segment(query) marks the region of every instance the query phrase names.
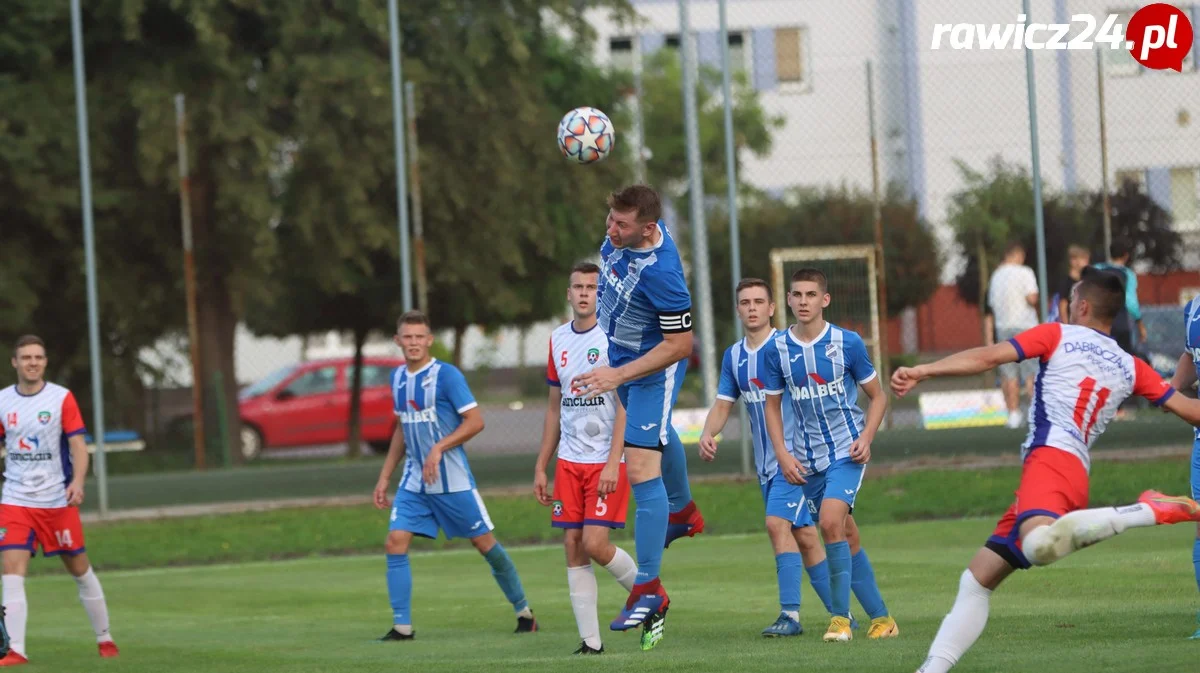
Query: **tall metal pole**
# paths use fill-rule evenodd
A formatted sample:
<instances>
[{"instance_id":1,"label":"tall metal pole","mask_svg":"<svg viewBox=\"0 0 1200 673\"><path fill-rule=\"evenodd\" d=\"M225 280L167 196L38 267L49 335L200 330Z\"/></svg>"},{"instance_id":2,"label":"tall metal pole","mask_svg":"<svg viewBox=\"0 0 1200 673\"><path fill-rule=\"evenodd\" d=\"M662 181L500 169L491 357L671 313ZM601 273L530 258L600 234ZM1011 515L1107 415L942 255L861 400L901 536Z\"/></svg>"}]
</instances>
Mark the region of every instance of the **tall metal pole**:
<instances>
[{"instance_id":1,"label":"tall metal pole","mask_svg":"<svg viewBox=\"0 0 1200 673\"><path fill-rule=\"evenodd\" d=\"M409 167L409 190L413 211L412 216L417 298L418 309L422 312L428 314L428 302L423 231L423 220L419 168L419 155L417 135L414 84L411 80L405 83L405 98L408 132L407 136Z\"/></svg>"},{"instance_id":2,"label":"tall metal pole","mask_svg":"<svg viewBox=\"0 0 1200 673\"><path fill-rule=\"evenodd\" d=\"M715 332L713 321L709 252L703 200L704 196L699 143L699 134L696 104L696 56L690 26L687 0L678 0L683 74L683 91L689 185L689 216L693 246L693 303L699 330L701 353L701 369L706 401L715 399L717 385L716 368Z\"/></svg>"},{"instance_id":3,"label":"tall metal pole","mask_svg":"<svg viewBox=\"0 0 1200 673\"><path fill-rule=\"evenodd\" d=\"M1043 320L1048 314L1048 287L1046 273L1046 261L1045 238L1040 165L1035 76L1032 50L1025 46L1025 58L1031 143L1031 157L1033 176L1035 230L1036 236L1040 314ZM1030 16L1030 0L1023 0L1023 9L1028 21Z\"/></svg>"},{"instance_id":4,"label":"tall metal pole","mask_svg":"<svg viewBox=\"0 0 1200 673\"><path fill-rule=\"evenodd\" d=\"M184 274L190 357L192 366L193 437L195 470L204 470L206 466L202 369L198 332L196 282L190 202L190 177L187 144L185 97L181 92L174 96L175 104L182 236L184 257Z\"/></svg>"},{"instance_id":5,"label":"tall metal pole","mask_svg":"<svg viewBox=\"0 0 1200 673\"><path fill-rule=\"evenodd\" d=\"M879 348L880 362L876 363L882 381L890 380L889 358L887 292L884 239L881 209L882 196L879 174L878 145L876 130L873 73L873 63L869 58L866 63L869 132L872 170L873 216L876 260L877 290L878 294ZM889 404L887 416L890 425L892 408Z\"/></svg>"},{"instance_id":6,"label":"tall metal pole","mask_svg":"<svg viewBox=\"0 0 1200 673\"><path fill-rule=\"evenodd\" d=\"M1103 254L1106 261L1111 263L1111 245L1112 241L1111 218L1111 211L1108 160L1108 152L1106 122L1104 54L1103 49L1097 49L1097 81L1101 164L1102 170L1102 222L1104 250Z\"/></svg>"},{"instance_id":7,"label":"tall metal pole","mask_svg":"<svg viewBox=\"0 0 1200 673\"><path fill-rule=\"evenodd\" d=\"M108 514L107 476L106 472L105 425L102 366L99 335L93 210L91 189L89 139L81 13L79 0L70 0L71 20L74 67L74 75L81 183L85 255L86 289L88 314L89 350L94 410L95 470L98 483L98 498L101 517Z\"/></svg>"},{"instance_id":8,"label":"tall metal pole","mask_svg":"<svg viewBox=\"0 0 1200 673\"><path fill-rule=\"evenodd\" d=\"M732 299L736 307L736 288L742 276L740 253L740 237L738 216L736 151L734 134L731 75L728 41L727 10L727 0L719 0L719 16L722 68L722 81L727 190L727 206L730 240L732 295ZM742 474L751 474L753 468L751 460L751 446L748 416L744 404L738 404ZM735 309L734 316L735 333L744 337L744 331Z\"/></svg>"},{"instance_id":9,"label":"tall metal pole","mask_svg":"<svg viewBox=\"0 0 1200 673\"><path fill-rule=\"evenodd\" d=\"M411 310L413 305L411 261L409 251L409 229L406 179L404 108L401 99L401 79L400 36L398 22L398 13L396 0L388 0L394 132L396 163L396 183L397 204L399 215L399 248L403 311Z\"/></svg>"},{"instance_id":10,"label":"tall metal pole","mask_svg":"<svg viewBox=\"0 0 1200 673\"><path fill-rule=\"evenodd\" d=\"M631 133L633 137L634 157L634 169L635 181L640 184L645 182L646 156L644 130L644 122L642 106L643 56L641 46L640 36L635 36L632 46L633 50L633 63L634 89L632 97L632 106L633 116Z\"/></svg>"}]
</instances>

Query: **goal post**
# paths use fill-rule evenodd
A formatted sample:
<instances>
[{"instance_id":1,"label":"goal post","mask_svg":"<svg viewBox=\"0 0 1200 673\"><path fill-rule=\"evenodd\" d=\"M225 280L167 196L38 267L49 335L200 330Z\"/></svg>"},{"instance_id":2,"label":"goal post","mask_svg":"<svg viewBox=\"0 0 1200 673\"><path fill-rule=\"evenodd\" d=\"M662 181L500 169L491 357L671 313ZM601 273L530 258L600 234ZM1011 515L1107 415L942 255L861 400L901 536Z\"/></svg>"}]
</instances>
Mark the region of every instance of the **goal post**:
<instances>
[{"instance_id":1,"label":"goal post","mask_svg":"<svg viewBox=\"0 0 1200 673\"><path fill-rule=\"evenodd\" d=\"M887 363L883 361L884 347L882 340L876 257L876 248L871 245L839 245L835 246L778 248L770 251L770 262L773 289L776 299L776 326L783 330L794 320L786 301L790 277L796 270L806 267L816 268L824 272L828 280L831 303L823 312L827 321L859 333L881 377L888 375Z\"/></svg>"}]
</instances>

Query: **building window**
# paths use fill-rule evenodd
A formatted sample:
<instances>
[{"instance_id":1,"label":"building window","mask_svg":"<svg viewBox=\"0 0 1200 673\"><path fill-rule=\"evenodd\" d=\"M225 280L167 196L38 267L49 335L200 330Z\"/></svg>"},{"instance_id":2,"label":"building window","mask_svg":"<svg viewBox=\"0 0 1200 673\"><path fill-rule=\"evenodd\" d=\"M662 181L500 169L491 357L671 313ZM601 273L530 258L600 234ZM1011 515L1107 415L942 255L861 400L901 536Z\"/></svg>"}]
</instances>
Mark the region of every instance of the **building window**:
<instances>
[{"instance_id":1,"label":"building window","mask_svg":"<svg viewBox=\"0 0 1200 673\"><path fill-rule=\"evenodd\" d=\"M740 32L728 32L728 44L730 67L731 73L736 73L740 72L745 73L748 77L752 76L750 62L750 56L749 41L744 33Z\"/></svg>"},{"instance_id":2,"label":"building window","mask_svg":"<svg viewBox=\"0 0 1200 673\"><path fill-rule=\"evenodd\" d=\"M680 35L678 34L670 34L665 37L665 46L666 48L678 50L681 44Z\"/></svg>"},{"instance_id":3,"label":"building window","mask_svg":"<svg viewBox=\"0 0 1200 673\"><path fill-rule=\"evenodd\" d=\"M634 60L633 39L626 37L616 37L609 40L609 47L610 63L613 69L620 70L632 71L634 67Z\"/></svg>"},{"instance_id":4,"label":"building window","mask_svg":"<svg viewBox=\"0 0 1200 673\"><path fill-rule=\"evenodd\" d=\"M792 27L775 29L775 54L777 79L782 88L806 88L810 85L808 55L807 30L803 28Z\"/></svg>"},{"instance_id":5,"label":"building window","mask_svg":"<svg viewBox=\"0 0 1200 673\"><path fill-rule=\"evenodd\" d=\"M1195 232L1200 231L1200 167L1183 167L1170 169L1170 189L1171 207L1175 230L1181 232Z\"/></svg>"}]
</instances>

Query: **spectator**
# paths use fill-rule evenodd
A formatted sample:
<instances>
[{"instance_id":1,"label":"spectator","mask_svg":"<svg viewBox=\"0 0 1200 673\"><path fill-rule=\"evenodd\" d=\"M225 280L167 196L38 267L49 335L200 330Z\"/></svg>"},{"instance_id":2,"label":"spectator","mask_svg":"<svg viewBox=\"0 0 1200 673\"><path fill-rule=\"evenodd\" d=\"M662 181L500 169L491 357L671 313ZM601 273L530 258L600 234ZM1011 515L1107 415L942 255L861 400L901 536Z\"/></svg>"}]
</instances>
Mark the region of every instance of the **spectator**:
<instances>
[{"instance_id":1,"label":"spectator","mask_svg":"<svg viewBox=\"0 0 1200 673\"><path fill-rule=\"evenodd\" d=\"M1135 325L1138 333L1138 344L1144 346L1147 340L1147 331L1142 319L1137 292L1137 275L1129 266L1132 261L1133 244L1128 238L1114 239L1110 246L1111 263L1101 263L1094 265L1096 268L1109 269L1119 272L1123 277L1126 295L1125 309L1118 313L1114 320L1112 328L1112 336L1127 353L1136 355L1132 335Z\"/></svg>"},{"instance_id":2,"label":"spectator","mask_svg":"<svg viewBox=\"0 0 1200 673\"><path fill-rule=\"evenodd\" d=\"M1048 306L1050 314L1046 319L1050 322L1068 322L1069 317L1068 313L1071 291L1075 283L1080 280L1082 270L1090 264L1090 251L1082 246L1073 244L1068 247L1068 255L1069 269L1067 274L1062 278L1055 291Z\"/></svg>"},{"instance_id":3,"label":"spectator","mask_svg":"<svg viewBox=\"0 0 1200 673\"><path fill-rule=\"evenodd\" d=\"M991 277L988 290L988 303L994 317L995 337L997 341L1006 341L1021 332L1036 326L1039 321L1036 307L1039 300L1039 290L1034 272L1025 265L1025 250L1019 242L1010 242L1006 247L1002 264L996 268ZM1023 421L1019 406L1020 390L1023 383L1032 391L1032 382L1038 368L1038 360L1031 359L1018 363L1010 363L1000 366L1001 386L1008 411L1007 428L1019 428Z\"/></svg>"}]
</instances>

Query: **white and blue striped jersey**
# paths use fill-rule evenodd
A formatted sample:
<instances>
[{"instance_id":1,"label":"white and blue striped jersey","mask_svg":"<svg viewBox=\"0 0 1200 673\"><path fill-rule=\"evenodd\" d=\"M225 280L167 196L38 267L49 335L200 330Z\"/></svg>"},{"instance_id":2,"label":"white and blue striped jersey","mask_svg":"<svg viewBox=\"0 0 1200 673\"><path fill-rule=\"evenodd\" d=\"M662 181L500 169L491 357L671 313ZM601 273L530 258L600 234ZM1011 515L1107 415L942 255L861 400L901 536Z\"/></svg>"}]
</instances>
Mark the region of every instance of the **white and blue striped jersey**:
<instances>
[{"instance_id":1,"label":"white and blue striped jersey","mask_svg":"<svg viewBox=\"0 0 1200 673\"><path fill-rule=\"evenodd\" d=\"M1192 358L1198 379L1200 379L1200 296L1190 300L1185 307L1185 343L1187 351ZM1195 438L1200 441L1200 428L1195 428Z\"/></svg>"},{"instance_id":2,"label":"white and blue striped jersey","mask_svg":"<svg viewBox=\"0 0 1200 673\"><path fill-rule=\"evenodd\" d=\"M778 473L778 464L765 422L765 359L772 352L774 339L782 332L773 329L771 335L755 349L750 348L746 339L739 340L725 350L720 375L717 398L734 403L740 398L746 406L757 471L760 483L766 484ZM802 460L803 456L796 449L792 438L795 428L794 415L789 404L782 407L785 442L793 455Z\"/></svg>"},{"instance_id":3,"label":"white and blue striped jersey","mask_svg":"<svg viewBox=\"0 0 1200 673\"><path fill-rule=\"evenodd\" d=\"M636 359L663 341L663 333L688 332L692 327L690 293L686 284L679 252L664 223L660 220L657 225L663 235L654 247L645 249L615 248L607 238L601 248L602 263L598 291L598 321L610 340L609 357L612 366L617 367ZM661 379L664 375L660 371L642 380Z\"/></svg>"},{"instance_id":4,"label":"white and blue striped jersey","mask_svg":"<svg viewBox=\"0 0 1200 673\"><path fill-rule=\"evenodd\" d=\"M438 478L431 484L424 483L422 474L425 458L437 442L454 431L462 423L462 413L478 406L462 373L452 365L434 359L418 370L411 373L405 365L397 368L392 377L394 411L402 427L406 449L405 469L399 485L402 489L418 493L441 494L471 490L476 486L463 445L458 445L443 452Z\"/></svg>"},{"instance_id":5,"label":"white and blue striped jersey","mask_svg":"<svg viewBox=\"0 0 1200 673\"><path fill-rule=\"evenodd\" d=\"M766 395L778 395L787 392L783 405L790 404L795 418L795 430L792 435L794 452L809 472L823 472L835 461L849 456L849 450L864 428L864 413L857 403L858 385L867 383L877 376L861 338L857 333L828 324L815 341L808 343L801 342L790 330L786 330L773 339L770 356L765 358L765 375Z\"/></svg>"}]
</instances>

